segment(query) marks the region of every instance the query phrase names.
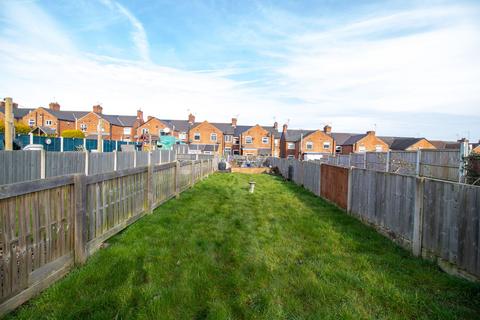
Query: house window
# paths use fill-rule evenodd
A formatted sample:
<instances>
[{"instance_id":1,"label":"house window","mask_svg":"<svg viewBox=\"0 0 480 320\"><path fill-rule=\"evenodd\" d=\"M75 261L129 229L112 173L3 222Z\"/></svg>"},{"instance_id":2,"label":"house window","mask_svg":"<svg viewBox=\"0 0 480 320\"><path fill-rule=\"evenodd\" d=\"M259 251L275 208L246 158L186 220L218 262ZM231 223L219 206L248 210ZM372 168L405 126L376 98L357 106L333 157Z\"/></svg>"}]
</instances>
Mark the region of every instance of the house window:
<instances>
[{"instance_id":1,"label":"house window","mask_svg":"<svg viewBox=\"0 0 480 320\"><path fill-rule=\"evenodd\" d=\"M201 135L200 137L200 133L196 132L195 134L194 132L194 141L200 141Z\"/></svg>"},{"instance_id":2,"label":"house window","mask_svg":"<svg viewBox=\"0 0 480 320\"><path fill-rule=\"evenodd\" d=\"M142 134L143 134L145 135L149 133L149 129L147 128L142 128Z\"/></svg>"},{"instance_id":3,"label":"house window","mask_svg":"<svg viewBox=\"0 0 480 320\"><path fill-rule=\"evenodd\" d=\"M359 146L358 149L359 152L365 152L366 151L366 147L364 146Z\"/></svg>"},{"instance_id":4,"label":"house window","mask_svg":"<svg viewBox=\"0 0 480 320\"><path fill-rule=\"evenodd\" d=\"M307 142L306 145L306 149L309 150L313 150L313 142Z\"/></svg>"},{"instance_id":5,"label":"house window","mask_svg":"<svg viewBox=\"0 0 480 320\"><path fill-rule=\"evenodd\" d=\"M294 156L293 155L289 155L288 154L287 159L294 159Z\"/></svg>"},{"instance_id":6,"label":"house window","mask_svg":"<svg viewBox=\"0 0 480 320\"><path fill-rule=\"evenodd\" d=\"M123 134L125 135L129 135L131 132L131 128L130 128L127 127L123 129Z\"/></svg>"},{"instance_id":7,"label":"house window","mask_svg":"<svg viewBox=\"0 0 480 320\"><path fill-rule=\"evenodd\" d=\"M296 149L295 148L295 143L293 143L289 142L287 145L287 149L292 150Z\"/></svg>"},{"instance_id":8,"label":"house window","mask_svg":"<svg viewBox=\"0 0 480 320\"><path fill-rule=\"evenodd\" d=\"M225 135L225 139L224 137L225 142L231 142L232 140L232 136L230 135Z\"/></svg>"},{"instance_id":9,"label":"house window","mask_svg":"<svg viewBox=\"0 0 480 320\"><path fill-rule=\"evenodd\" d=\"M185 140L186 138L186 134L187 133L183 132L179 134L179 139L181 140Z\"/></svg>"},{"instance_id":10,"label":"house window","mask_svg":"<svg viewBox=\"0 0 480 320\"><path fill-rule=\"evenodd\" d=\"M250 136L246 136L245 139L245 143L248 144L252 144L253 142L253 138Z\"/></svg>"},{"instance_id":11,"label":"house window","mask_svg":"<svg viewBox=\"0 0 480 320\"><path fill-rule=\"evenodd\" d=\"M211 133L210 139L212 142L216 142L217 140L217 134L215 133Z\"/></svg>"},{"instance_id":12,"label":"house window","mask_svg":"<svg viewBox=\"0 0 480 320\"><path fill-rule=\"evenodd\" d=\"M342 151L342 147L340 146L336 146L336 153L341 153Z\"/></svg>"},{"instance_id":13,"label":"house window","mask_svg":"<svg viewBox=\"0 0 480 320\"><path fill-rule=\"evenodd\" d=\"M87 124L82 124L84 123L80 124L80 127L81 131L85 132L86 130L87 132Z\"/></svg>"},{"instance_id":14,"label":"house window","mask_svg":"<svg viewBox=\"0 0 480 320\"><path fill-rule=\"evenodd\" d=\"M28 124L29 122L29 126L34 126L35 124L35 120L33 119L29 119Z\"/></svg>"},{"instance_id":15,"label":"house window","mask_svg":"<svg viewBox=\"0 0 480 320\"><path fill-rule=\"evenodd\" d=\"M204 151L203 154L205 154L210 155L214 153L211 151Z\"/></svg>"},{"instance_id":16,"label":"house window","mask_svg":"<svg viewBox=\"0 0 480 320\"><path fill-rule=\"evenodd\" d=\"M52 124L52 120L46 120L45 123L46 126L51 126Z\"/></svg>"},{"instance_id":17,"label":"house window","mask_svg":"<svg viewBox=\"0 0 480 320\"><path fill-rule=\"evenodd\" d=\"M264 144L268 144L269 142L269 138L267 137L262 137L262 143Z\"/></svg>"},{"instance_id":18,"label":"house window","mask_svg":"<svg viewBox=\"0 0 480 320\"><path fill-rule=\"evenodd\" d=\"M234 143L234 144L238 145L239 143L239 139L240 138L236 137L233 139Z\"/></svg>"},{"instance_id":19,"label":"house window","mask_svg":"<svg viewBox=\"0 0 480 320\"><path fill-rule=\"evenodd\" d=\"M323 149L328 150L330 149L330 142L324 142L323 145Z\"/></svg>"},{"instance_id":20,"label":"house window","mask_svg":"<svg viewBox=\"0 0 480 320\"><path fill-rule=\"evenodd\" d=\"M382 145L376 145L375 148L376 152L382 152L383 150L383 149Z\"/></svg>"},{"instance_id":21,"label":"house window","mask_svg":"<svg viewBox=\"0 0 480 320\"><path fill-rule=\"evenodd\" d=\"M224 149L224 153L230 154L231 152L231 148L229 147L225 147Z\"/></svg>"}]
</instances>

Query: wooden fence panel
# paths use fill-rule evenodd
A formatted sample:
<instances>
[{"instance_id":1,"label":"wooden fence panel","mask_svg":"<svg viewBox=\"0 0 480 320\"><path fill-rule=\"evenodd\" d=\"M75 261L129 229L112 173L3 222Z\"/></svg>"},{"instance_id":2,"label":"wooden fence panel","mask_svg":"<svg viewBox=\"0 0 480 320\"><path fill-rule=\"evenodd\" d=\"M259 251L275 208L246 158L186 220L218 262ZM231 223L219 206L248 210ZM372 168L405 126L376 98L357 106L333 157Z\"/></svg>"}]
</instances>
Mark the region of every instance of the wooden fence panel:
<instances>
[{"instance_id":1,"label":"wooden fence panel","mask_svg":"<svg viewBox=\"0 0 480 320\"><path fill-rule=\"evenodd\" d=\"M190 186L191 178L191 173L192 161L182 161L180 165L179 179L180 191L182 191L186 189Z\"/></svg>"},{"instance_id":2,"label":"wooden fence panel","mask_svg":"<svg viewBox=\"0 0 480 320\"><path fill-rule=\"evenodd\" d=\"M40 180L17 184L13 190L18 190L17 194L8 194L12 188L6 187L5 192L1 192L0 201L0 290L0 302L7 300L30 286L39 282L48 270L52 273L72 263L73 237L74 197L73 178L66 179L62 177L45 180ZM55 185L56 181L62 182L57 186L49 188L49 183ZM60 259L65 262L57 266L54 262Z\"/></svg>"},{"instance_id":3,"label":"wooden fence panel","mask_svg":"<svg viewBox=\"0 0 480 320\"><path fill-rule=\"evenodd\" d=\"M457 150L421 150L420 169L420 175L426 177L445 180L454 181L459 181L459 165L462 160L460 157L460 152Z\"/></svg>"},{"instance_id":4,"label":"wooden fence panel","mask_svg":"<svg viewBox=\"0 0 480 320\"><path fill-rule=\"evenodd\" d=\"M46 152L45 157L46 169L45 167L46 177L52 177L85 172L85 162L86 154L83 152L78 152L73 151L69 152Z\"/></svg>"},{"instance_id":5,"label":"wooden fence panel","mask_svg":"<svg viewBox=\"0 0 480 320\"><path fill-rule=\"evenodd\" d=\"M386 171L387 161L387 153L385 152L367 152L366 155L366 168L371 170L380 171Z\"/></svg>"},{"instance_id":6,"label":"wooden fence panel","mask_svg":"<svg viewBox=\"0 0 480 320\"><path fill-rule=\"evenodd\" d=\"M136 167L138 167L147 166L148 164L149 153L148 152L140 151L136 151Z\"/></svg>"},{"instance_id":7,"label":"wooden fence panel","mask_svg":"<svg viewBox=\"0 0 480 320\"><path fill-rule=\"evenodd\" d=\"M351 176L351 212L369 223L379 226L385 231L391 233L390 236L394 238L401 238L404 242L408 243L413 240L413 231L416 183L416 177L400 175L363 169L353 168Z\"/></svg>"},{"instance_id":8,"label":"wooden fence panel","mask_svg":"<svg viewBox=\"0 0 480 320\"><path fill-rule=\"evenodd\" d=\"M20 182L40 179L41 169L40 165L41 163L41 151L25 151L0 151L0 185L3 185Z\"/></svg>"},{"instance_id":9,"label":"wooden fence panel","mask_svg":"<svg viewBox=\"0 0 480 320\"><path fill-rule=\"evenodd\" d=\"M326 164L321 164L321 196L336 204L340 207L345 209L347 208L348 194L348 169L346 168L339 167Z\"/></svg>"},{"instance_id":10,"label":"wooden fence panel","mask_svg":"<svg viewBox=\"0 0 480 320\"><path fill-rule=\"evenodd\" d=\"M417 151L390 151L390 159L389 172L396 173L404 175L416 175L417 155Z\"/></svg>"},{"instance_id":11,"label":"wooden fence panel","mask_svg":"<svg viewBox=\"0 0 480 320\"><path fill-rule=\"evenodd\" d=\"M117 170L123 170L131 168L134 168L134 164L135 160L134 159L135 155L134 152L121 151L123 152L117 152Z\"/></svg>"},{"instance_id":12,"label":"wooden fence panel","mask_svg":"<svg viewBox=\"0 0 480 320\"><path fill-rule=\"evenodd\" d=\"M423 238L422 245L425 253L429 256L434 256L439 257L480 278L480 187L437 180L426 179L425 184L423 210Z\"/></svg>"},{"instance_id":13,"label":"wooden fence panel","mask_svg":"<svg viewBox=\"0 0 480 320\"><path fill-rule=\"evenodd\" d=\"M363 153L356 153L350 155L351 157L351 166L358 168L364 168L365 166L365 159L366 155Z\"/></svg>"},{"instance_id":14,"label":"wooden fence panel","mask_svg":"<svg viewBox=\"0 0 480 320\"><path fill-rule=\"evenodd\" d=\"M162 165L158 171L154 169L153 180L153 187L154 203L154 207L160 206L160 204L174 196L175 196L175 163L169 163L171 164Z\"/></svg>"},{"instance_id":15,"label":"wooden fence panel","mask_svg":"<svg viewBox=\"0 0 480 320\"><path fill-rule=\"evenodd\" d=\"M115 154L113 152L105 153L99 153L93 152L89 154L88 167L88 171L89 175L102 174L100 173L114 172L114 158Z\"/></svg>"}]
</instances>

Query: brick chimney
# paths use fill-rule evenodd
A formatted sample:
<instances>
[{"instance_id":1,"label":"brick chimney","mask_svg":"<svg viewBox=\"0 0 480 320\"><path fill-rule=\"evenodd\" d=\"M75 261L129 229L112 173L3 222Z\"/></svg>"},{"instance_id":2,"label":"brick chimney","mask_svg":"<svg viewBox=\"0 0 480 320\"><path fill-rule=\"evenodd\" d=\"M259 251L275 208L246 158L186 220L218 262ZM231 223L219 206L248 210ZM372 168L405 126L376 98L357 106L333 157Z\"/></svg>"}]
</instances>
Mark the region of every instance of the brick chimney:
<instances>
[{"instance_id":1,"label":"brick chimney","mask_svg":"<svg viewBox=\"0 0 480 320\"><path fill-rule=\"evenodd\" d=\"M188 116L188 120L189 124L194 124L195 122L195 117L191 112Z\"/></svg>"},{"instance_id":2,"label":"brick chimney","mask_svg":"<svg viewBox=\"0 0 480 320\"><path fill-rule=\"evenodd\" d=\"M325 125L323 131L324 129L324 133L328 134L332 133L331 132L332 127L329 125Z\"/></svg>"},{"instance_id":3,"label":"brick chimney","mask_svg":"<svg viewBox=\"0 0 480 320\"><path fill-rule=\"evenodd\" d=\"M288 127L287 123L286 125L285 123L283 126L283 132L285 133L287 131Z\"/></svg>"},{"instance_id":4,"label":"brick chimney","mask_svg":"<svg viewBox=\"0 0 480 320\"><path fill-rule=\"evenodd\" d=\"M232 127L236 127L237 125L237 118L232 118L231 121L231 125Z\"/></svg>"},{"instance_id":5,"label":"brick chimney","mask_svg":"<svg viewBox=\"0 0 480 320\"><path fill-rule=\"evenodd\" d=\"M103 108L102 106L98 105L94 105L93 108L93 112L97 114L102 114Z\"/></svg>"},{"instance_id":6,"label":"brick chimney","mask_svg":"<svg viewBox=\"0 0 480 320\"><path fill-rule=\"evenodd\" d=\"M275 121L273 127L277 132L278 129L278 122Z\"/></svg>"},{"instance_id":7,"label":"brick chimney","mask_svg":"<svg viewBox=\"0 0 480 320\"><path fill-rule=\"evenodd\" d=\"M139 119L141 123L145 122L143 120L143 111L139 109L138 111L137 109L137 119Z\"/></svg>"},{"instance_id":8,"label":"brick chimney","mask_svg":"<svg viewBox=\"0 0 480 320\"><path fill-rule=\"evenodd\" d=\"M375 136L375 131L371 130L372 131L367 131L366 134L368 135Z\"/></svg>"},{"instance_id":9,"label":"brick chimney","mask_svg":"<svg viewBox=\"0 0 480 320\"><path fill-rule=\"evenodd\" d=\"M55 111L60 111L60 106L57 102L53 102L49 104L49 109Z\"/></svg>"}]
</instances>

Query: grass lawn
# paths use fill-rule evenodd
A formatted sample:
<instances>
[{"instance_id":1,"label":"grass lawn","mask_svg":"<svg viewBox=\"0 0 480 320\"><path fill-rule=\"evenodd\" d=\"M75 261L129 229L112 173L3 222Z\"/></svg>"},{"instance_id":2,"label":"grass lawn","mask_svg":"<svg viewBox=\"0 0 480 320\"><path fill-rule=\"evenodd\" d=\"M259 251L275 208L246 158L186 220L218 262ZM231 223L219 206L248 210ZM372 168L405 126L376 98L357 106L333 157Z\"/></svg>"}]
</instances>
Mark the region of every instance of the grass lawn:
<instances>
[{"instance_id":1,"label":"grass lawn","mask_svg":"<svg viewBox=\"0 0 480 320\"><path fill-rule=\"evenodd\" d=\"M413 257L409 253L341 211L301 188L270 175L255 175L256 187L254 194L248 194L248 181L253 176L241 174L215 174L183 194L179 200L171 200L109 241L110 246L91 257L85 266L74 270L64 279L12 314L9 318L30 319L226 319L434 319L480 318L480 286L445 274L433 264Z\"/></svg>"}]
</instances>

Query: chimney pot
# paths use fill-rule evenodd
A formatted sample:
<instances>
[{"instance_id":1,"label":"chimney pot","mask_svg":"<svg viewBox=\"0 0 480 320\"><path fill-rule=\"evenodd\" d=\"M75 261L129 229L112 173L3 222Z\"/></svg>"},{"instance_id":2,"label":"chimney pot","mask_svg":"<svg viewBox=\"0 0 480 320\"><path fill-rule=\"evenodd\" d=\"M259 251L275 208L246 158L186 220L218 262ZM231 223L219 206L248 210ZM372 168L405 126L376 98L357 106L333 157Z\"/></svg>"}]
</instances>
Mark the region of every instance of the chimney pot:
<instances>
[{"instance_id":1,"label":"chimney pot","mask_svg":"<svg viewBox=\"0 0 480 320\"><path fill-rule=\"evenodd\" d=\"M288 128L288 126L289 125L285 124L283 126L283 132L286 132Z\"/></svg>"},{"instance_id":2,"label":"chimney pot","mask_svg":"<svg viewBox=\"0 0 480 320\"><path fill-rule=\"evenodd\" d=\"M375 131L372 130L370 131L365 132L368 134L366 135L373 135L374 136L375 135Z\"/></svg>"},{"instance_id":3,"label":"chimney pot","mask_svg":"<svg viewBox=\"0 0 480 320\"><path fill-rule=\"evenodd\" d=\"M189 124L194 124L195 122L195 117L191 112L188 116L188 120Z\"/></svg>"},{"instance_id":4,"label":"chimney pot","mask_svg":"<svg viewBox=\"0 0 480 320\"><path fill-rule=\"evenodd\" d=\"M232 117L231 122L232 127L236 127L237 125L237 118L233 118Z\"/></svg>"},{"instance_id":5,"label":"chimney pot","mask_svg":"<svg viewBox=\"0 0 480 320\"><path fill-rule=\"evenodd\" d=\"M102 106L98 105L94 105L93 108L93 112L97 114L102 114L103 108Z\"/></svg>"},{"instance_id":6,"label":"chimney pot","mask_svg":"<svg viewBox=\"0 0 480 320\"><path fill-rule=\"evenodd\" d=\"M333 128L329 125L325 125L324 128L324 133L329 134L331 133L331 129Z\"/></svg>"},{"instance_id":7,"label":"chimney pot","mask_svg":"<svg viewBox=\"0 0 480 320\"><path fill-rule=\"evenodd\" d=\"M273 126L275 130L278 130L278 122L275 121Z\"/></svg>"},{"instance_id":8,"label":"chimney pot","mask_svg":"<svg viewBox=\"0 0 480 320\"><path fill-rule=\"evenodd\" d=\"M143 121L143 111L139 109L138 111L137 109L137 119L139 119L142 123Z\"/></svg>"},{"instance_id":9,"label":"chimney pot","mask_svg":"<svg viewBox=\"0 0 480 320\"><path fill-rule=\"evenodd\" d=\"M60 111L60 106L57 102L53 102L49 104L49 109L55 111Z\"/></svg>"}]
</instances>

